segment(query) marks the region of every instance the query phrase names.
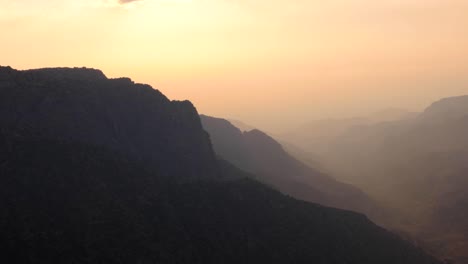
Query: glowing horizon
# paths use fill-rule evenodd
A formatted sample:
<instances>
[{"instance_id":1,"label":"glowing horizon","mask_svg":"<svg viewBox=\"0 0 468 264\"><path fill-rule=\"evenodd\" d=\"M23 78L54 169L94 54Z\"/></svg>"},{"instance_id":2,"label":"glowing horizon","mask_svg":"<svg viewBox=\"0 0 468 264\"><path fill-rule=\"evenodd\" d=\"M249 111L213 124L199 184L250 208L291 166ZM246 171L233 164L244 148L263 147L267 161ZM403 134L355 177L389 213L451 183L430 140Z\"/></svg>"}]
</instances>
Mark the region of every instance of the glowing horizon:
<instances>
[{"instance_id":1,"label":"glowing horizon","mask_svg":"<svg viewBox=\"0 0 468 264\"><path fill-rule=\"evenodd\" d=\"M62 66L99 68L110 77L127 76L138 82L149 83L172 99L190 99L203 114L243 120L248 123L274 130L286 125L296 125L315 118L352 116L389 107L398 107L418 111L431 102L445 96L468 94L468 20L468 2L463 0L333 0L324 2L316 0L272 0L146 0L128 1L82 0L20 1L0 0L0 25L2 33L1 65L9 65L18 69Z\"/></svg>"}]
</instances>

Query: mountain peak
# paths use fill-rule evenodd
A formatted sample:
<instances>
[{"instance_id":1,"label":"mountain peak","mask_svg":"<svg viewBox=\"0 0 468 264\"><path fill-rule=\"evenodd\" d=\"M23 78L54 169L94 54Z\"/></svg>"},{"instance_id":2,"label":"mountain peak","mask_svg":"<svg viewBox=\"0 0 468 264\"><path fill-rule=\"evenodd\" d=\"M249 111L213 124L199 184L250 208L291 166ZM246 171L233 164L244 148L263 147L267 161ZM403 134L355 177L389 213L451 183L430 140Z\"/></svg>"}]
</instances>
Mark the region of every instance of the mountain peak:
<instances>
[{"instance_id":1,"label":"mountain peak","mask_svg":"<svg viewBox=\"0 0 468 264\"><path fill-rule=\"evenodd\" d=\"M426 119L428 118L435 119L457 119L462 117L468 115L468 95L459 96L446 98L445 98L435 102L426 109L423 114L422 117Z\"/></svg>"},{"instance_id":2,"label":"mountain peak","mask_svg":"<svg viewBox=\"0 0 468 264\"><path fill-rule=\"evenodd\" d=\"M48 84L51 82L59 82L78 81L83 82L104 81L109 80L101 70L91 68L81 67L67 68L69 67L51 68L44 68L25 70L18 70L14 69L9 66L0 66L0 81L11 83L13 82L28 83L36 83ZM128 80L133 84L129 78L120 78Z\"/></svg>"},{"instance_id":3,"label":"mountain peak","mask_svg":"<svg viewBox=\"0 0 468 264\"><path fill-rule=\"evenodd\" d=\"M194 106L188 101L171 101L160 92L145 84L136 84L128 78L109 79L99 70L87 68L49 68L20 71L5 67L0 69L0 126L13 132L25 129L44 138L51 138L106 147L148 166L156 168L163 174L196 178L218 176L217 168L214 164L215 158L208 136L202 128L198 114Z\"/></svg>"},{"instance_id":4,"label":"mountain peak","mask_svg":"<svg viewBox=\"0 0 468 264\"><path fill-rule=\"evenodd\" d=\"M16 71L9 66L0 66L0 80L2 80L7 78L14 72Z\"/></svg>"},{"instance_id":5,"label":"mountain peak","mask_svg":"<svg viewBox=\"0 0 468 264\"><path fill-rule=\"evenodd\" d=\"M286 155L286 153L280 143L279 143L269 135L262 131L257 129L253 129L253 130L246 132L243 133L247 141L251 142L251 144L255 144L264 148L266 148L272 151Z\"/></svg>"},{"instance_id":6,"label":"mountain peak","mask_svg":"<svg viewBox=\"0 0 468 264\"><path fill-rule=\"evenodd\" d=\"M46 74L49 78L66 79L85 79L90 80L103 79L107 79L104 73L100 70L92 68L82 67L75 67L71 68L67 67L62 67L58 68L46 68L27 70L23 72L34 73L40 72L42 74Z\"/></svg>"}]
</instances>

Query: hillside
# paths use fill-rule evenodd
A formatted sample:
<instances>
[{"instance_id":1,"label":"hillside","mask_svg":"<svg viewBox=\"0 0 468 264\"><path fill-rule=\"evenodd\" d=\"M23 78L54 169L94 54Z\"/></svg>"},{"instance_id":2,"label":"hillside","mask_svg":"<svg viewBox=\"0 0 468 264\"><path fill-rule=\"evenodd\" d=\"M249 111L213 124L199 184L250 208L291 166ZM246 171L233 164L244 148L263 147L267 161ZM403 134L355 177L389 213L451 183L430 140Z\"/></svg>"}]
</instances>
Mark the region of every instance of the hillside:
<instances>
[{"instance_id":1,"label":"hillside","mask_svg":"<svg viewBox=\"0 0 468 264\"><path fill-rule=\"evenodd\" d=\"M405 230L424 241L442 256L455 259L460 263L468 263L468 216L465 212L468 207L468 199L466 192L468 185L466 174L468 170L468 96L445 98L432 104L422 113L413 119L358 127L349 130L334 141L330 146L322 161L339 178L358 186L380 202L395 209L393 219L389 218L387 223L396 228Z\"/></svg>"},{"instance_id":2,"label":"hillside","mask_svg":"<svg viewBox=\"0 0 468 264\"><path fill-rule=\"evenodd\" d=\"M0 158L0 246L2 263L266 263L434 264L440 263L416 247L374 224L361 214L321 206L295 200L254 181L251 177L225 162L216 160L208 137L202 128L197 112L190 103L171 102L149 86L136 85L128 79L109 80L98 71L83 69L50 69L19 72L9 68L1 68L0 75L1 109Z\"/></svg>"},{"instance_id":3,"label":"hillside","mask_svg":"<svg viewBox=\"0 0 468 264\"><path fill-rule=\"evenodd\" d=\"M62 68L20 71L4 67L0 69L0 127L13 131L28 129L45 138L82 142L102 146L116 151L149 166L157 167L164 171L184 177L198 176L216 177L217 173L214 157L207 134L202 130L198 115L193 105L189 102L170 101L160 92L147 85L137 84L127 78L109 79L99 70L80 68ZM184 167L178 166L185 163Z\"/></svg>"},{"instance_id":4,"label":"hillside","mask_svg":"<svg viewBox=\"0 0 468 264\"><path fill-rule=\"evenodd\" d=\"M350 185L341 183L326 174L309 167L288 154L279 143L269 136L258 130L243 132L226 120L202 115L201 119L203 126L208 132L213 143L214 150L220 157L257 176L257 179L278 189L283 192L299 199L334 207L368 213L375 209L373 203L364 193Z\"/></svg>"}]
</instances>

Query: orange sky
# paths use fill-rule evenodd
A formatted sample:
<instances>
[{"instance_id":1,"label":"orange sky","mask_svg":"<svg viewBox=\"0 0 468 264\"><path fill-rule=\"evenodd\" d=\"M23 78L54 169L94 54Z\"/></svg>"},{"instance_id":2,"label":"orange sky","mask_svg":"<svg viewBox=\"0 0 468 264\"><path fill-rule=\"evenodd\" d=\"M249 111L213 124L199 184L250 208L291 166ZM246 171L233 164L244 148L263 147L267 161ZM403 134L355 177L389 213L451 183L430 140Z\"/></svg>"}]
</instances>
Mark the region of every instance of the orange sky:
<instances>
[{"instance_id":1,"label":"orange sky","mask_svg":"<svg viewBox=\"0 0 468 264\"><path fill-rule=\"evenodd\" d=\"M311 119L357 115L392 106L419 110L432 101L445 96L468 94L468 0L184 0L140 0L124 5L112 0L0 0L0 65L8 65L21 69L57 66L84 66L102 69L109 77L128 76L138 82L148 83L159 89L172 99L188 99L194 102L201 113L238 119L271 130L277 130L286 125L297 125Z\"/></svg>"}]
</instances>

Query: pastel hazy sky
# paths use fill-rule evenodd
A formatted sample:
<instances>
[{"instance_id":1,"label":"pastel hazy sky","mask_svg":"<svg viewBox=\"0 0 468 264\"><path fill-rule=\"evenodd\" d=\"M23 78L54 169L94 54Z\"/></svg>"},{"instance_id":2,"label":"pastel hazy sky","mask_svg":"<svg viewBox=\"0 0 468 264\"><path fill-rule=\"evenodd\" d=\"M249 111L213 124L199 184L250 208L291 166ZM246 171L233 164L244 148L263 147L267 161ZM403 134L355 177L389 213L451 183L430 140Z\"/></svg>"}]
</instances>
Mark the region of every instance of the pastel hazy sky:
<instances>
[{"instance_id":1,"label":"pastel hazy sky","mask_svg":"<svg viewBox=\"0 0 468 264\"><path fill-rule=\"evenodd\" d=\"M136 82L149 83L172 99L190 99L201 113L241 120L266 129L277 130L286 125L297 125L312 119L359 115L389 107L396 107L420 110L433 101L446 96L468 94L468 0L185 0L139 0L133 1L101 0L0 0L0 65L8 65L20 69L60 66L84 66L102 69L109 77L129 76Z\"/></svg>"}]
</instances>

